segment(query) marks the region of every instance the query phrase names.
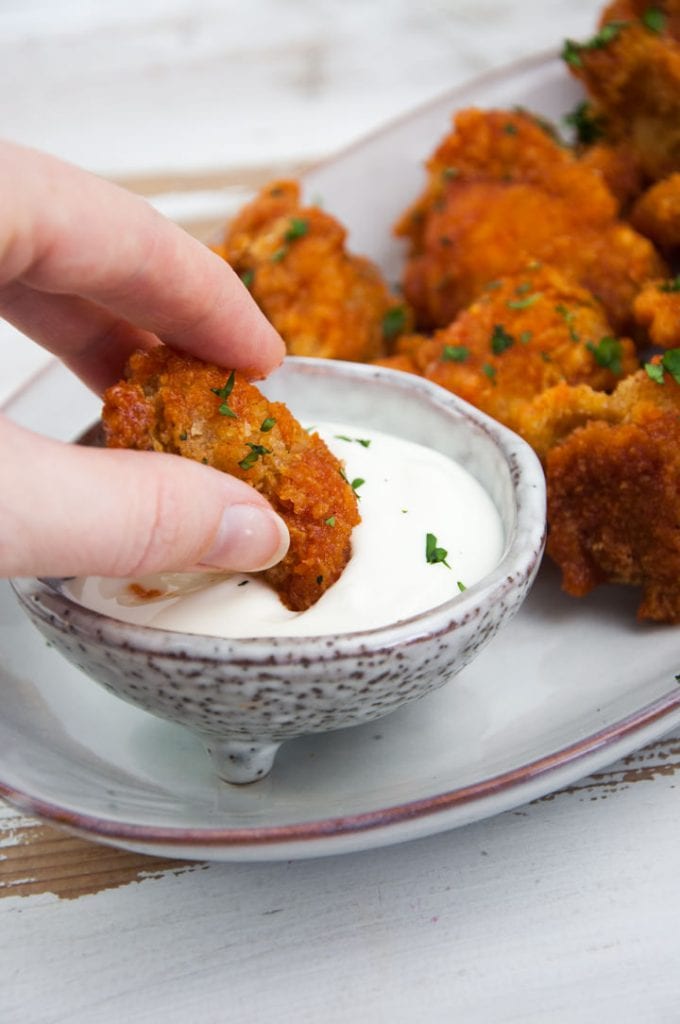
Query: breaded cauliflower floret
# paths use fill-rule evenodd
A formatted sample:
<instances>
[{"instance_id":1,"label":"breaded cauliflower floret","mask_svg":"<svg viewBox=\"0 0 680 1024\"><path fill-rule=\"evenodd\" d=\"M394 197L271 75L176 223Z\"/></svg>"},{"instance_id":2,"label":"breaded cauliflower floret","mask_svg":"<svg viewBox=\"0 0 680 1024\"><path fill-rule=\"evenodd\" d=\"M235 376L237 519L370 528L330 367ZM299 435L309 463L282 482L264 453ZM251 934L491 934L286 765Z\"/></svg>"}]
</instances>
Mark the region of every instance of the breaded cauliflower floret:
<instances>
[{"instance_id":1,"label":"breaded cauliflower floret","mask_svg":"<svg viewBox=\"0 0 680 1024\"><path fill-rule=\"evenodd\" d=\"M457 114L454 131L443 140L428 163L429 180L424 194L399 221L396 233L409 239L410 251L404 277L404 293L415 310L419 327L426 329L446 325L477 296L487 282L522 270L532 260L549 263L591 291L602 303L614 330L623 333L631 327L631 306L636 293L649 277L665 275L667 269L651 243L618 218L618 203L605 184L602 174L579 161L571 152L557 144L533 118L525 114L471 109Z\"/></svg>"},{"instance_id":2,"label":"breaded cauliflower floret","mask_svg":"<svg viewBox=\"0 0 680 1024\"><path fill-rule=\"evenodd\" d=\"M344 475L342 465L316 433L307 433L282 403L270 402L241 375L158 345L149 352L137 352L130 360L127 379L107 389L103 417L108 446L169 452L202 462L246 481L266 497L288 526L291 546L283 561L262 573L287 607L298 612L312 605L339 578L351 554L350 533L359 520L356 495Z\"/></svg>"},{"instance_id":3,"label":"breaded cauliflower floret","mask_svg":"<svg viewBox=\"0 0 680 1024\"><path fill-rule=\"evenodd\" d=\"M449 326L431 337L409 336L400 339L394 356L382 362L397 368L411 370L445 387L531 440L533 428L531 408L536 397L563 381L570 385L586 384L597 390L613 389L621 377L636 371L639 365L632 341L615 337L600 304L587 291L569 281L553 268L539 267L494 282Z\"/></svg>"},{"instance_id":4,"label":"breaded cauliflower floret","mask_svg":"<svg viewBox=\"0 0 680 1024\"><path fill-rule=\"evenodd\" d=\"M410 324L411 315L403 302L391 294L378 269L370 260L349 253L346 248L346 231L337 220L316 206L301 206L299 185L291 180L268 184L253 201L245 206L227 228L223 244L215 248L239 274L264 313L285 340L289 354L366 361L386 352L390 341Z\"/></svg>"}]
</instances>

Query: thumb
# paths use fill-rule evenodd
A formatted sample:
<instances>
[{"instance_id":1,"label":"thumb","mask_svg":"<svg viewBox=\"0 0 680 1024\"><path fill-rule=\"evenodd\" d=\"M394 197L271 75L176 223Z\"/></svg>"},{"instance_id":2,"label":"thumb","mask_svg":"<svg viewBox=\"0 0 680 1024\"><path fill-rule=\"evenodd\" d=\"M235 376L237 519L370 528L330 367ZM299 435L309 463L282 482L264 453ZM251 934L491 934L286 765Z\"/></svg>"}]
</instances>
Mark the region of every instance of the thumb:
<instances>
[{"instance_id":1,"label":"thumb","mask_svg":"<svg viewBox=\"0 0 680 1024\"><path fill-rule=\"evenodd\" d=\"M238 571L256 571L273 565L285 555L289 542L287 527L263 497L246 484L221 472L173 455L132 451L90 449L51 440L34 434L0 417L0 576L50 575L55 576L87 575L126 576L201 566Z\"/></svg>"}]
</instances>

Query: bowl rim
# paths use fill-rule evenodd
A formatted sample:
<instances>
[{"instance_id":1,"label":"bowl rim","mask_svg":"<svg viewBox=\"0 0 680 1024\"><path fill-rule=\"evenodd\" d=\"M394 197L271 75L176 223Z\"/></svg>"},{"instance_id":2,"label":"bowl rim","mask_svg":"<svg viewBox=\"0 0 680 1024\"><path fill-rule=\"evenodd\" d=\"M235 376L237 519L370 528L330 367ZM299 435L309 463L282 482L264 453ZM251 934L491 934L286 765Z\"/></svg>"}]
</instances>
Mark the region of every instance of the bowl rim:
<instances>
[{"instance_id":1,"label":"bowl rim","mask_svg":"<svg viewBox=\"0 0 680 1024\"><path fill-rule=\"evenodd\" d=\"M403 393L405 398L417 396L485 436L500 452L509 471L514 495L522 490L522 502L515 502L515 518L506 537L502 556L494 569L461 593L440 604L393 623L364 630L332 634L228 638L207 634L191 633L126 622L83 606L60 589L69 578L27 577L10 579L10 583L21 604L44 620L54 619L54 603L60 603L65 617L82 637L95 633L100 644L121 643L121 633L125 634L126 644L144 653L173 654L190 642L192 659L210 661L242 657L249 662L261 662L275 656L280 661L283 647L292 652L291 661L313 649L315 658L346 656L401 646L448 632L455 624L461 625L479 616L485 604L493 604L522 580L532 581L539 567L546 540L546 480L538 457L521 437L451 392L424 378L389 367L310 357L288 356L271 376L290 372L308 377L333 375L348 380L370 380ZM43 603L49 597L49 610Z\"/></svg>"}]
</instances>

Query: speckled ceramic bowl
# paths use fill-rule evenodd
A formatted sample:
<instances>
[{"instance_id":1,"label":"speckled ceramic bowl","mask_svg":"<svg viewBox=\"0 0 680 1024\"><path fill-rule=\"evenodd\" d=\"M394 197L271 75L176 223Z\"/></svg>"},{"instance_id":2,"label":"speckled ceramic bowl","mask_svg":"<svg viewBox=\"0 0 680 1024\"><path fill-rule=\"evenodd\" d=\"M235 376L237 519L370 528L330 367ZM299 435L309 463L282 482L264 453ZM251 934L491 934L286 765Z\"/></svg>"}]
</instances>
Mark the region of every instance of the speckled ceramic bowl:
<instances>
[{"instance_id":1,"label":"speckled ceramic bowl","mask_svg":"<svg viewBox=\"0 0 680 1024\"><path fill-rule=\"evenodd\" d=\"M444 390L412 376L387 369L322 360L290 359L262 387L273 400L285 400L305 422L334 419L359 427L372 427L436 448L460 462L487 490L499 511L505 531L505 547L497 568L465 591L433 609L385 627L333 636L233 639L195 635L124 623L80 606L64 593L64 581L52 579L14 581L14 588L25 610L45 637L70 660L113 693L150 712L183 725L201 736L221 778L233 783L253 782L269 773L281 742L305 734L329 731L379 718L441 686L461 670L515 614L528 592L540 562L545 537L545 491L543 473L535 455L521 439Z\"/></svg>"}]
</instances>

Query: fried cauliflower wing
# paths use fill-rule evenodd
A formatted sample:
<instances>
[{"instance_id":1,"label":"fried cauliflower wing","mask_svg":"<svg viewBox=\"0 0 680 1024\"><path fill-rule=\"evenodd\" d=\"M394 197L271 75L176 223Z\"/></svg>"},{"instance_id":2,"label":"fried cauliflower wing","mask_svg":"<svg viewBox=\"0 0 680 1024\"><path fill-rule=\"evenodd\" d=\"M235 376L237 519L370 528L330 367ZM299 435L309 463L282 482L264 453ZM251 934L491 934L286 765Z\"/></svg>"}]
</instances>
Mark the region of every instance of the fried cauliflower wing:
<instances>
[{"instance_id":1,"label":"fried cauliflower wing","mask_svg":"<svg viewBox=\"0 0 680 1024\"><path fill-rule=\"evenodd\" d=\"M630 584L643 588L638 618L680 624L680 382L680 350L675 350L672 376L658 361L655 381L643 370L621 382L612 396L599 396L600 414L568 434L548 452L545 463L547 480L549 533L547 550L562 571L564 590L581 597L603 582ZM574 415L587 411L589 400L585 393L572 395Z\"/></svg>"},{"instance_id":2,"label":"fried cauliflower wing","mask_svg":"<svg viewBox=\"0 0 680 1024\"><path fill-rule=\"evenodd\" d=\"M284 560L262 573L288 608L300 612L313 604L339 578L351 554L351 530L359 521L356 495L344 476L342 465L317 434L306 432L282 403L270 402L242 376L161 346L134 354L130 360L127 379L107 389L103 417L108 446L169 452L205 463L248 482L268 499L290 529L290 548Z\"/></svg>"},{"instance_id":3,"label":"fried cauliflower wing","mask_svg":"<svg viewBox=\"0 0 680 1024\"><path fill-rule=\"evenodd\" d=\"M591 99L594 113L602 122L607 140L615 144L623 143L630 147L648 179L656 181L680 169L680 0L667 0L653 4L645 0L616 0L603 10L597 33L590 39L582 43L567 41L562 54L571 72L582 81Z\"/></svg>"},{"instance_id":4,"label":"fried cauliflower wing","mask_svg":"<svg viewBox=\"0 0 680 1024\"><path fill-rule=\"evenodd\" d=\"M411 335L398 340L396 355L380 362L417 373L453 392L532 441L533 429L532 404L536 397L563 381L570 385L586 384L597 390L613 389L620 377L635 372L639 365L632 341L615 337L600 304L584 289L570 282L559 271L543 266L493 282L450 326L429 337Z\"/></svg>"},{"instance_id":5,"label":"fried cauliflower wing","mask_svg":"<svg viewBox=\"0 0 680 1024\"><path fill-rule=\"evenodd\" d=\"M240 275L263 312L282 336L290 354L367 361L387 351L388 342L410 324L410 314L404 303L391 294L378 269L370 260L349 253L346 248L346 231L334 217L315 206L301 206L299 185L292 181L278 181L267 185L254 200L243 208L227 229L223 244L215 248Z\"/></svg>"},{"instance_id":6,"label":"fried cauliflower wing","mask_svg":"<svg viewBox=\"0 0 680 1024\"><path fill-rule=\"evenodd\" d=\"M647 278L665 275L666 267L650 242L617 218L619 205L605 184L602 174L579 161L571 152L557 144L534 119L526 114L469 109L456 115L454 131L445 137L427 164L429 177L425 192L397 224L396 232L410 241L410 251L404 275L404 294L415 310L418 325L425 330L449 324L460 311L470 304L489 281L521 271L531 260L549 263L588 289L601 301L616 332L629 331L633 298Z\"/></svg>"}]
</instances>

